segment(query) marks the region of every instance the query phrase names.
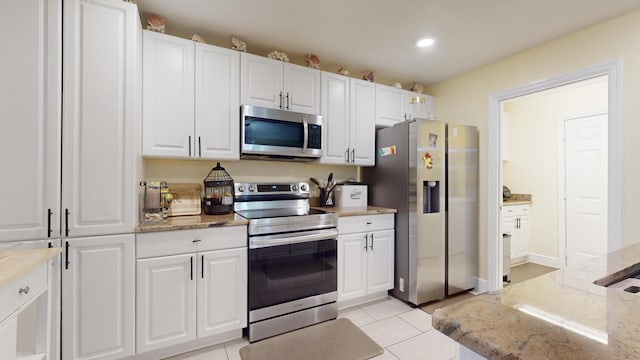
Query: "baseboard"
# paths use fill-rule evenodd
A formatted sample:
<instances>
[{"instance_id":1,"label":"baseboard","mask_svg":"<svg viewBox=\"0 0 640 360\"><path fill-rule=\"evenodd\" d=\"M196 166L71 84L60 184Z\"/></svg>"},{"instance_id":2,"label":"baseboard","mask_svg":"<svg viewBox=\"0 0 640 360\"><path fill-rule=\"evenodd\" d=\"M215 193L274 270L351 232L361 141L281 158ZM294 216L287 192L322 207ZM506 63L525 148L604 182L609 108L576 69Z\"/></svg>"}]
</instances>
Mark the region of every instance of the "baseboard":
<instances>
[{"instance_id":1,"label":"baseboard","mask_svg":"<svg viewBox=\"0 0 640 360\"><path fill-rule=\"evenodd\" d=\"M224 333L179 344L135 355L127 360L155 360L168 357L173 356L192 351L205 347L216 345L234 340L241 339L243 338L242 329L232 330Z\"/></svg>"},{"instance_id":2,"label":"baseboard","mask_svg":"<svg viewBox=\"0 0 640 360\"><path fill-rule=\"evenodd\" d=\"M488 281L484 279L478 278L476 278L476 285L474 290L470 291L472 294L476 295L482 293L484 293L488 291Z\"/></svg>"},{"instance_id":3,"label":"baseboard","mask_svg":"<svg viewBox=\"0 0 640 360\"><path fill-rule=\"evenodd\" d=\"M354 299L339 301L337 303L339 312L348 309L362 305L366 303L372 302L377 300L384 299L388 297L388 291L381 291L381 292L365 295L367 296L359 297Z\"/></svg>"},{"instance_id":4,"label":"baseboard","mask_svg":"<svg viewBox=\"0 0 640 360\"><path fill-rule=\"evenodd\" d=\"M562 263L560 258L553 257L542 255L537 254L529 253L526 257L527 262L534 263L540 265L551 267L559 269Z\"/></svg>"}]
</instances>

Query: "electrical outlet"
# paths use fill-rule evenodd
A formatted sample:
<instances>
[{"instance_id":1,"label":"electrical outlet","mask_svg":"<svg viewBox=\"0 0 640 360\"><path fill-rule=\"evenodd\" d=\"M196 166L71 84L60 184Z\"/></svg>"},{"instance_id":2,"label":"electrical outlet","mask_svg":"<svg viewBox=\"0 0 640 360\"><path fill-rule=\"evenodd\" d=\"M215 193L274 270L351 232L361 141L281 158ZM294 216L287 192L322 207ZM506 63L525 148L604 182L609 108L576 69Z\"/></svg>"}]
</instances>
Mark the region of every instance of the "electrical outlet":
<instances>
[{"instance_id":1,"label":"electrical outlet","mask_svg":"<svg viewBox=\"0 0 640 360\"><path fill-rule=\"evenodd\" d=\"M399 278L399 290L402 292L404 292L404 280L403 278Z\"/></svg>"}]
</instances>

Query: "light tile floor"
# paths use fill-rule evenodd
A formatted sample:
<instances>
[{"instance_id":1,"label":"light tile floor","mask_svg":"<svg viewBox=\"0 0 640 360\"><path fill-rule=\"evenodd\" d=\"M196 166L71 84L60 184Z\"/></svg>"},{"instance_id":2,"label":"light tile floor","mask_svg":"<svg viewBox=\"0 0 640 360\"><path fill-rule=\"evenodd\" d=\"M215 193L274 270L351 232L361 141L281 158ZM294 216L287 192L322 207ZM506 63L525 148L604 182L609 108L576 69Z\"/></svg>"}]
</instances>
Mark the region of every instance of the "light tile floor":
<instances>
[{"instance_id":1,"label":"light tile floor","mask_svg":"<svg viewBox=\"0 0 640 360\"><path fill-rule=\"evenodd\" d=\"M459 347L457 343L432 328L430 315L422 310L410 307L403 302L391 297L382 300L340 311L338 318L348 318L381 346L385 349L385 353L373 359L380 360L408 360L417 359L446 360L459 359ZM239 349L249 343L245 338L223 344L179 355L169 359L173 360L240 360Z\"/></svg>"}]
</instances>

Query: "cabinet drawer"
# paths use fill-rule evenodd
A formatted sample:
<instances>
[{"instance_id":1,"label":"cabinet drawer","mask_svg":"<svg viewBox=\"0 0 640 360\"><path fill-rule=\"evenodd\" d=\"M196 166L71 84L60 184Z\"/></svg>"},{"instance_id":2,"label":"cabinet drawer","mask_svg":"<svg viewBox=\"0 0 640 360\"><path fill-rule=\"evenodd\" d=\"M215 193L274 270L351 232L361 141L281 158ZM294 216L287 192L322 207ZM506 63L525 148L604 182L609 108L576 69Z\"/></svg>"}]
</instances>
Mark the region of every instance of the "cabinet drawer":
<instances>
[{"instance_id":1,"label":"cabinet drawer","mask_svg":"<svg viewBox=\"0 0 640 360\"><path fill-rule=\"evenodd\" d=\"M338 217L338 230L339 234L345 234L390 229L394 229L394 214L378 214L374 215L368 215L344 217Z\"/></svg>"},{"instance_id":2,"label":"cabinet drawer","mask_svg":"<svg viewBox=\"0 0 640 360\"><path fill-rule=\"evenodd\" d=\"M201 229L181 230L161 232L142 233L136 235L136 257L141 258L188 253L243 247L247 246L247 233L246 226L227 226L223 227Z\"/></svg>"},{"instance_id":3,"label":"cabinet drawer","mask_svg":"<svg viewBox=\"0 0 640 360\"><path fill-rule=\"evenodd\" d=\"M503 217L524 216L528 215L529 213L529 205L504 205L503 208Z\"/></svg>"},{"instance_id":4,"label":"cabinet drawer","mask_svg":"<svg viewBox=\"0 0 640 360\"><path fill-rule=\"evenodd\" d=\"M33 298L41 293L47 286L47 261L18 278L14 280L0 289L0 322L23 305L27 303ZM21 289L27 293L20 291Z\"/></svg>"}]
</instances>

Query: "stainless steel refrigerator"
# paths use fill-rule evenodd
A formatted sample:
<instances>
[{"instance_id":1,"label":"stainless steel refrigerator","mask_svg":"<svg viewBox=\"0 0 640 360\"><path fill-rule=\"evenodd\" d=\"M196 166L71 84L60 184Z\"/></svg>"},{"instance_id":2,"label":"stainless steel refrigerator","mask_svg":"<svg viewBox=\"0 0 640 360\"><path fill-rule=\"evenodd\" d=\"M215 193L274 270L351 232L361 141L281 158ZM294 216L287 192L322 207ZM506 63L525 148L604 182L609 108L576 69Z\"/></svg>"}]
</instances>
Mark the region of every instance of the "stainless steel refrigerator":
<instances>
[{"instance_id":1,"label":"stainless steel refrigerator","mask_svg":"<svg viewBox=\"0 0 640 360\"><path fill-rule=\"evenodd\" d=\"M445 297L475 287L478 268L478 134L477 127L442 123L438 121L417 119L407 122L399 123L392 127L378 130L376 134L376 167L362 169L363 181L369 185L369 203L373 205L396 208L395 277L393 295L416 305Z\"/></svg>"}]
</instances>

